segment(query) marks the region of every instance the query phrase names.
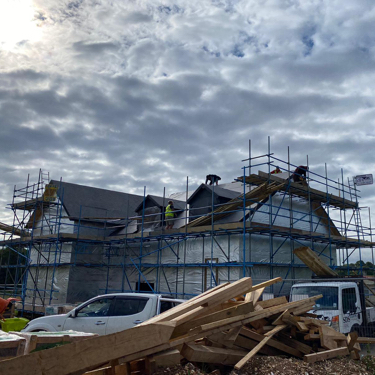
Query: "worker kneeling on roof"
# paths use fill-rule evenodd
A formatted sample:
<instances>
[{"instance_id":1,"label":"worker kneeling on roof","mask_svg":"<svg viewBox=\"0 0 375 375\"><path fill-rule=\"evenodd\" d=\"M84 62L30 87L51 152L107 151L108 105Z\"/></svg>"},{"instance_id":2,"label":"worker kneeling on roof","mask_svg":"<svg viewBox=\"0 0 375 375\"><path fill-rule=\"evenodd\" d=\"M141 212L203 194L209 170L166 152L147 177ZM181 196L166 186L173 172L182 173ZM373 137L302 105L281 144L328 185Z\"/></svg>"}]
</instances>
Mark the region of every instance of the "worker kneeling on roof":
<instances>
[{"instance_id":1,"label":"worker kneeling on roof","mask_svg":"<svg viewBox=\"0 0 375 375\"><path fill-rule=\"evenodd\" d=\"M296 182L301 183L307 185L306 178L307 171L309 170L308 166L298 166L291 177L295 183Z\"/></svg>"},{"instance_id":2,"label":"worker kneeling on roof","mask_svg":"<svg viewBox=\"0 0 375 375\"><path fill-rule=\"evenodd\" d=\"M210 182L209 185L213 185L215 182L217 186L218 185L218 181L221 180L221 177L213 174L210 174L206 176L206 180L205 183L207 186L208 180Z\"/></svg>"}]
</instances>

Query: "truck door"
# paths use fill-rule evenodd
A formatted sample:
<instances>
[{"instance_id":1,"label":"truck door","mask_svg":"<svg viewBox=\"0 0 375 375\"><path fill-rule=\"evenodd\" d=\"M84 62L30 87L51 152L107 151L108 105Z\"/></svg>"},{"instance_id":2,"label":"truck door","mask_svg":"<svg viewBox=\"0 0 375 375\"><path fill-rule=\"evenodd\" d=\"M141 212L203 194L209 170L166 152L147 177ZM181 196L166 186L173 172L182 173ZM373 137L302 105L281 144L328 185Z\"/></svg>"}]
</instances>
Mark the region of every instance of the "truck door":
<instances>
[{"instance_id":1,"label":"truck door","mask_svg":"<svg viewBox=\"0 0 375 375\"><path fill-rule=\"evenodd\" d=\"M103 336L105 332L113 297L103 297L91 301L86 304L76 311L76 317L68 317L65 321L63 329L66 330L72 330L80 332L96 333Z\"/></svg>"},{"instance_id":2,"label":"truck door","mask_svg":"<svg viewBox=\"0 0 375 375\"><path fill-rule=\"evenodd\" d=\"M156 313L156 309L153 305L153 299L145 297L131 296L115 296L114 305L106 327L106 334L122 331L133 327L151 318Z\"/></svg>"},{"instance_id":3,"label":"truck door","mask_svg":"<svg viewBox=\"0 0 375 375\"><path fill-rule=\"evenodd\" d=\"M349 288L343 288L341 292L342 294L342 312L343 316L340 322L340 333L347 333L351 331L353 326L362 324L362 318L361 313L359 296L355 287Z\"/></svg>"}]
</instances>

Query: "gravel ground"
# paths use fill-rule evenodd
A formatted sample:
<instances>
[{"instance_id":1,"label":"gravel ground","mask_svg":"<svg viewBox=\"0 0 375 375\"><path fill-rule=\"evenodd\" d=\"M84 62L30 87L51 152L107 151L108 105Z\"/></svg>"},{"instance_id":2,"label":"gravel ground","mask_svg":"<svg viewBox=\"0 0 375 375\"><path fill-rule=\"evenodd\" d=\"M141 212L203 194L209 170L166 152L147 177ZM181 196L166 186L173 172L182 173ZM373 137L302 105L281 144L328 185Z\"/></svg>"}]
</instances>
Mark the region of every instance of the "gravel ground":
<instances>
[{"instance_id":1,"label":"gravel ground","mask_svg":"<svg viewBox=\"0 0 375 375\"><path fill-rule=\"evenodd\" d=\"M220 375L312 375L375 375L375 357L368 357L367 360L355 361L345 357L319 362L312 364L308 364L298 359L267 356L260 356L254 358L247 363L241 371L236 371L230 368L217 368L204 364L199 368L190 363L183 366L178 366L171 368L159 369L154 375L201 375L205 374Z\"/></svg>"}]
</instances>

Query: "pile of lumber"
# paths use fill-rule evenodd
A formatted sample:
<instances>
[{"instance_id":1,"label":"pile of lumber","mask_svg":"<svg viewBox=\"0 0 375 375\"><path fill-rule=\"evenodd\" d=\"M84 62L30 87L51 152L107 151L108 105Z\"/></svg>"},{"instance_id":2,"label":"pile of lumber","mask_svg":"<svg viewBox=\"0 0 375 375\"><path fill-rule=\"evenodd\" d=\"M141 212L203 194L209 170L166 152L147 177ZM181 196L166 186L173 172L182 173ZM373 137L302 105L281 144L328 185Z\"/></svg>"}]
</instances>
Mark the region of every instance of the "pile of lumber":
<instances>
[{"instance_id":1,"label":"pile of lumber","mask_svg":"<svg viewBox=\"0 0 375 375\"><path fill-rule=\"evenodd\" d=\"M233 283L220 285L143 323L135 328L106 336L96 337L0 362L1 373L23 374L26 367L29 375L38 374L48 375L81 374L88 372L92 375L110 374L153 373L158 366L169 366L180 363L182 358L188 361L208 363L232 366L236 369L241 369L255 354L278 355L287 355L299 358L310 363L338 356L349 355L358 359L360 349L357 336L354 332L347 337L328 326L327 322L315 319L315 315L308 313L322 294L290 303L283 297L260 301L261 295L265 288L282 280L278 278L253 286L251 278L244 278Z\"/></svg>"}]
</instances>

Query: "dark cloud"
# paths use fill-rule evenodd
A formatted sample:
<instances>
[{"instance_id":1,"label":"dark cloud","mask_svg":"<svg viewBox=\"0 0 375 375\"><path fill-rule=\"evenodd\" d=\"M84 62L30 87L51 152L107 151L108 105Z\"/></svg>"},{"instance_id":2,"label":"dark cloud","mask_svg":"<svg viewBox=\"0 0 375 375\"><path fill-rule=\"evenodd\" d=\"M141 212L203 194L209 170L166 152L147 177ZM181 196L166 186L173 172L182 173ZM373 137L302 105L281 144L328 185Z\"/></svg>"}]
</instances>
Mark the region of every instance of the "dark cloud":
<instances>
[{"instance_id":1,"label":"dark cloud","mask_svg":"<svg viewBox=\"0 0 375 375\"><path fill-rule=\"evenodd\" d=\"M291 163L297 165L308 162L314 171L324 175L327 162L329 176L334 182L341 178L342 168L345 181L355 175L374 172L372 145L375 136L374 125L374 3L369 1L331 3L318 1L303 3L295 1L258 3L254 1L183 1L175 4L169 1L120 1L66 2L35 0L35 20L41 33L37 40L25 34L11 47L0 37L0 154L2 158L0 204L11 201L13 185L26 183L28 172L35 181L40 167L56 179L142 194L144 185L149 193L162 194L165 185L168 194L186 189L186 176L192 189L203 181L206 173L217 173L227 182L243 174L241 159L248 158L250 138L252 156L267 154L269 135L275 157L287 161L289 155ZM372 188L362 187L361 194L364 206L372 204L375 200ZM257 165L251 170L266 169L266 165ZM4 218L10 218L9 211L3 211Z\"/></svg>"}]
</instances>

